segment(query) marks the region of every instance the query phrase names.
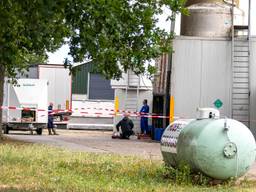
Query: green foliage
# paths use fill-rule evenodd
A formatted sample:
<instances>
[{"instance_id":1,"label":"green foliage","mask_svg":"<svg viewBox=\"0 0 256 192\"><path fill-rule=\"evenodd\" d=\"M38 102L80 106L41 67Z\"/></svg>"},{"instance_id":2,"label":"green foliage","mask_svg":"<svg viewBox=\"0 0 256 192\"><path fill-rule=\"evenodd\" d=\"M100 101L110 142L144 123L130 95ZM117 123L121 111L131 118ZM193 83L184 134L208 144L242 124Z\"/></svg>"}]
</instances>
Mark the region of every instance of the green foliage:
<instances>
[{"instance_id":1,"label":"green foliage","mask_svg":"<svg viewBox=\"0 0 256 192\"><path fill-rule=\"evenodd\" d=\"M96 64L100 72L108 78L120 78L121 76L122 70L126 71L131 68L136 74L142 73L146 71L144 64L152 59L156 58L164 52L168 52L170 49L170 43L173 36L155 26L157 22L155 15L162 13L160 1L148 0L133 1L125 0L99 1L75 0L67 7L69 7L66 12L67 16L67 23L71 26L72 32L70 39L70 55L74 58L74 62L80 62L85 59L93 59Z\"/></svg>"},{"instance_id":2,"label":"green foliage","mask_svg":"<svg viewBox=\"0 0 256 192\"><path fill-rule=\"evenodd\" d=\"M1 27L0 34L0 63L4 68L5 75L11 77L15 77L17 71L21 71L22 69L26 69L29 64L32 64L45 61L46 57L46 51L52 51L59 47L64 42L63 38L68 35L69 30L65 22L64 12L62 14L63 7L67 2L64 0L51 1L35 0L20 1L12 0L0 0L0 23Z\"/></svg>"},{"instance_id":3,"label":"green foliage","mask_svg":"<svg viewBox=\"0 0 256 192\"><path fill-rule=\"evenodd\" d=\"M86 59L93 59L97 65L98 71L108 78L120 78L122 70L132 69L137 74L145 72L147 70L144 65L147 62L158 57L163 53L170 51L170 43L173 36L155 26L157 22L156 15L162 14L162 7L165 6L177 13L179 12L186 13L184 6L184 0L88 0L28 0L24 1L10 0L0 0L0 23L1 27L0 34L0 64L5 67L5 75L11 77L15 77L17 71L27 68L29 64L40 63L46 60L46 51L53 51L60 47L64 42L70 45L70 54L73 58L75 62L82 62ZM150 66L148 71L153 72ZM66 65L71 69L72 65Z\"/></svg>"},{"instance_id":4,"label":"green foliage","mask_svg":"<svg viewBox=\"0 0 256 192\"><path fill-rule=\"evenodd\" d=\"M176 184L195 185L204 186L208 186L210 183L211 179L203 174L199 172L197 173L191 172L191 171L190 167L186 164L181 163L176 169L166 166L162 168L162 174L163 178L173 180Z\"/></svg>"},{"instance_id":5,"label":"green foliage","mask_svg":"<svg viewBox=\"0 0 256 192\"><path fill-rule=\"evenodd\" d=\"M187 1L188 0L161 0L161 4L165 6L177 14L180 13L185 15L189 15L188 9L185 6L185 5ZM172 19L171 20L175 18L172 17L170 15L168 19Z\"/></svg>"}]
</instances>

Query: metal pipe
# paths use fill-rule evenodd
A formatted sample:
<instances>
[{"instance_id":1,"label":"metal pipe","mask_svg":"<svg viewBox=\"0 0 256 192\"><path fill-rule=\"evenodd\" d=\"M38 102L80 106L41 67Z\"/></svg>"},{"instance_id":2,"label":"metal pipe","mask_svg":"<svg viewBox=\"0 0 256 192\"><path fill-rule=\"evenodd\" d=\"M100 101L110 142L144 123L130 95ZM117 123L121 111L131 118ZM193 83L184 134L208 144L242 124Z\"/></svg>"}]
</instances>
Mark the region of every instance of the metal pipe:
<instances>
[{"instance_id":1,"label":"metal pipe","mask_svg":"<svg viewBox=\"0 0 256 192\"><path fill-rule=\"evenodd\" d=\"M250 55L251 49L251 44L250 40L251 36L251 28L250 30L251 24L251 0L247 0L249 1L248 4L248 36L247 34L248 42L248 62L249 78L249 84L248 82L249 90L248 96L249 98L249 106L250 106L252 97L250 96L251 94L251 76L252 78L251 73L252 73L250 69L251 69L251 64L250 66L251 62L250 60L251 54ZM251 112L252 108L250 107L249 108L249 128L252 128L251 123Z\"/></svg>"},{"instance_id":2,"label":"metal pipe","mask_svg":"<svg viewBox=\"0 0 256 192\"><path fill-rule=\"evenodd\" d=\"M231 15L231 23L232 21L231 30L231 69L232 73L231 78L231 85L233 85L233 79L234 63L234 0L232 0ZM233 111L232 102L233 86L231 86L231 90L230 99L231 118L233 118Z\"/></svg>"},{"instance_id":3,"label":"metal pipe","mask_svg":"<svg viewBox=\"0 0 256 192\"><path fill-rule=\"evenodd\" d=\"M165 99L165 116L169 116L170 98L170 93L171 75L172 59L172 52L170 52L168 57L167 70L166 84ZM176 13L173 11L171 16L172 20L171 18L170 34L174 33L175 27ZM169 124L169 120L167 117L166 121L163 122L163 126L165 127Z\"/></svg>"}]
</instances>

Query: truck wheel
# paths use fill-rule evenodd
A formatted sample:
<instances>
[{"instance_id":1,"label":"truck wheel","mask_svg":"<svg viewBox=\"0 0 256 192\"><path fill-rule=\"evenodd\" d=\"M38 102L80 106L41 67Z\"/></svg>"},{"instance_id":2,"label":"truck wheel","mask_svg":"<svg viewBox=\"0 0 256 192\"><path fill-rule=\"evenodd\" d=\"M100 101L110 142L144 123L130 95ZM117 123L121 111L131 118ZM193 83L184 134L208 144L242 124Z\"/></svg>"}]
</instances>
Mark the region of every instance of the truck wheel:
<instances>
[{"instance_id":1,"label":"truck wheel","mask_svg":"<svg viewBox=\"0 0 256 192\"><path fill-rule=\"evenodd\" d=\"M42 128L38 128L37 127L36 132L38 135L42 135Z\"/></svg>"},{"instance_id":2,"label":"truck wheel","mask_svg":"<svg viewBox=\"0 0 256 192\"><path fill-rule=\"evenodd\" d=\"M4 134L9 134L9 130L8 126L4 126Z\"/></svg>"}]
</instances>

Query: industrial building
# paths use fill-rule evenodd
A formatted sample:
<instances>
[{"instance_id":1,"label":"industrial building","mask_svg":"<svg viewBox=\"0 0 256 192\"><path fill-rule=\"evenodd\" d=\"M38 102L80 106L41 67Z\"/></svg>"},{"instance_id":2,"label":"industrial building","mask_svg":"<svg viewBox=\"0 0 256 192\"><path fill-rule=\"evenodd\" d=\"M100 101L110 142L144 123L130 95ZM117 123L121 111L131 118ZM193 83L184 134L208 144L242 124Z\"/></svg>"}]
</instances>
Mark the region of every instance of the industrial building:
<instances>
[{"instance_id":1,"label":"industrial building","mask_svg":"<svg viewBox=\"0 0 256 192\"><path fill-rule=\"evenodd\" d=\"M188 0L186 5L190 13L190 16L182 16L181 21L181 35L176 37L173 41L173 53L168 55L163 55L156 63L159 72L155 77L153 88L154 101L153 102L154 107L153 112L162 112L168 115L168 109L164 106L168 106L166 99L166 88L168 83L170 85L169 94L175 97L175 116L178 118L195 118L197 107L219 107L220 112L222 117L234 118L249 126L255 137L256 133L256 68L255 64L256 60L256 38L250 36L250 19L244 17L244 12L239 7L239 1L233 1L235 6L232 6L232 1L208 0ZM156 120L153 124L157 127L165 124L160 120ZM166 77L169 70L171 74L169 81ZM250 10L248 16L250 17Z\"/></svg>"},{"instance_id":2,"label":"industrial building","mask_svg":"<svg viewBox=\"0 0 256 192\"><path fill-rule=\"evenodd\" d=\"M94 129L113 130L113 116L109 115L105 109L114 109L114 90L111 86L111 81L105 78L101 75L95 72L93 61L78 65L74 67L75 73L72 77L72 109L80 109L84 108L83 112L87 112L89 114L81 113L81 110L73 110L72 117L69 122L68 128L81 129ZM96 115L101 112L101 115Z\"/></svg>"},{"instance_id":3,"label":"industrial building","mask_svg":"<svg viewBox=\"0 0 256 192\"><path fill-rule=\"evenodd\" d=\"M58 64L47 64L31 65L28 70L24 75L19 74L18 78L44 79L48 81L48 96L47 100L54 103L54 109L58 109L91 108L87 110L88 114L87 116L82 115L81 110L77 110L73 112L71 117L67 123L65 120L65 124L58 122L54 122L59 125L65 125L60 127L63 127L67 128L86 129L106 129L113 130L113 117L104 115L100 117L97 117L93 114L99 112L93 108L105 108L114 109L114 91L110 85L110 80L108 80L96 73L94 73L93 67L93 63L91 62L76 66L75 67L76 73L72 76L70 73L69 69L65 68L64 65Z\"/></svg>"},{"instance_id":4,"label":"industrial building","mask_svg":"<svg viewBox=\"0 0 256 192\"><path fill-rule=\"evenodd\" d=\"M91 62L85 63L74 67L75 73L75 74L72 79L72 96L73 100L85 100L89 99L96 100L114 100L114 90L111 88L110 81L101 75L97 73L95 73L95 71L93 67L94 65L92 61Z\"/></svg>"},{"instance_id":5,"label":"industrial building","mask_svg":"<svg viewBox=\"0 0 256 192\"><path fill-rule=\"evenodd\" d=\"M22 76L23 78L40 79L46 79L48 82L49 92L48 101L54 102L54 108L61 109L73 109L72 115L66 126L69 129L89 129L112 130L115 128L115 124L122 118L122 113L115 117L109 113L114 109L114 98L119 97L119 109L122 111L138 112L142 106L143 99L147 99L151 110L152 110L152 82L145 76L141 75L137 76L131 71L124 73L119 81L115 80L109 80L94 71L94 62L88 62L74 67L75 74L71 76L69 70L62 65L58 64L48 64L32 65L26 74ZM131 117L135 124L135 131L140 132L140 127L139 123L140 117L135 115Z\"/></svg>"}]
</instances>

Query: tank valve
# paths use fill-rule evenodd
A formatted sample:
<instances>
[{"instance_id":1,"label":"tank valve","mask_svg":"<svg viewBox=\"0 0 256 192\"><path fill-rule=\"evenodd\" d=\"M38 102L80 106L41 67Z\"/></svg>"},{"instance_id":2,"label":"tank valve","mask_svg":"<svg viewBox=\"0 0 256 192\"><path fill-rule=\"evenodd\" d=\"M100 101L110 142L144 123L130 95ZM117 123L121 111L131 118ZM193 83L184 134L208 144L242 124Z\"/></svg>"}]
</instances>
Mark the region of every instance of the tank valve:
<instances>
[{"instance_id":1,"label":"tank valve","mask_svg":"<svg viewBox=\"0 0 256 192\"><path fill-rule=\"evenodd\" d=\"M230 127L229 127L227 122L227 118L225 116L224 129L226 131L228 131Z\"/></svg>"}]
</instances>

